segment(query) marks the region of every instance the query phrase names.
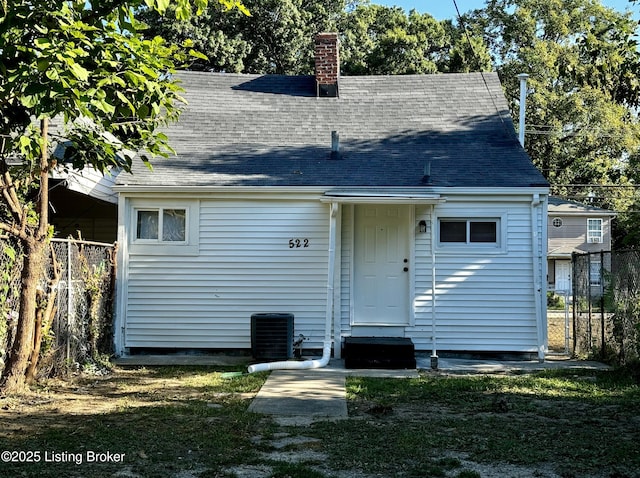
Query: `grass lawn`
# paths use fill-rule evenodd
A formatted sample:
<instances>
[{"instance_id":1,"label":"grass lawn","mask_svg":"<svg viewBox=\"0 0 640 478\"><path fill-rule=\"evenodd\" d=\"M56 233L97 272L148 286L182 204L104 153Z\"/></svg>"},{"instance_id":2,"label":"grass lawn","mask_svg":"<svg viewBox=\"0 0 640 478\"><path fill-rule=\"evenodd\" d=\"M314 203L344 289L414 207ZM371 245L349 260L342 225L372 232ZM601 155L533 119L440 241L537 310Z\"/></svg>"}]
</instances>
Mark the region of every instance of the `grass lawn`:
<instances>
[{"instance_id":1,"label":"grass lawn","mask_svg":"<svg viewBox=\"0 0 640 478\"><path fill-rule=\"evenodd\" d=\"M612 371L550 371L534 374L503 376L466 375L448 376L427 371L418 379L349 378L347 384L350 418L334 422L318 421L307 427L280 426L270 418L246 412L247 406L266 378L265 373L226 379L221 374L231 369L168 367L117 370L105 377L80 376L72 382L53 382L23 397L0 397L0 453L0 477L123 477L127 478L150 477L205 478L209 477L284 478L454 477L458 478L519 477L640 477L640 386L623 373Z\"/></svg>"}]
</instances>

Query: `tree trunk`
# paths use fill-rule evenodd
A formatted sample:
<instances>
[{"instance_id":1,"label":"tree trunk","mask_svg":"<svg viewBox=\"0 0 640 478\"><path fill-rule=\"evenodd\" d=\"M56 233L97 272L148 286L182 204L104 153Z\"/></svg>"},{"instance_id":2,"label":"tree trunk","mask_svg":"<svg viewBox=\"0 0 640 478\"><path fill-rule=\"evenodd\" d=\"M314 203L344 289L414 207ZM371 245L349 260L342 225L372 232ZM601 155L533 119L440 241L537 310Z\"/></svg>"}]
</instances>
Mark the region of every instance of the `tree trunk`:
<instances>
[{"instance_id":1,"label":"tree trunk","mask_svg":"<svg viewBox=\"0 0 640 478\"><path fill-rule=\"evenodd\" d=\"M48 242L48 176L49 172L48 139L48 119L44 117L41 121L41 154L39 166L36 172L39 176L39 191L36 207L38 222L34 226L29 225L29 217L24 210L21 215L21 228L23 234L20 238L23 247L24 261L21 279L22 287L19 304L19 317L14 340L9 358L0 385L0 390L4 393L15 393L23 391L26 387L25 377L34 346L35 331L37 308L37 293L40 281L44 279L44 269Z\"/></svg>"},{"instance_id":2,"label":"tree trunk","mask_svg":"<svg viewBox=\"0 0 640 478\"><path fill-rule=\"evenodd\" d=\"M25 376L30 360L34 344L34 340L37 308L37 294L39 283L43 276L46 245L46 241L29 240L23 244L25 254L22 275L22 288L19 307L19 318L15 336L9 359L6 365L2 382L0 388L3 393L17 393L22 391L26 388Z\"/></svg>"}]
</instances>

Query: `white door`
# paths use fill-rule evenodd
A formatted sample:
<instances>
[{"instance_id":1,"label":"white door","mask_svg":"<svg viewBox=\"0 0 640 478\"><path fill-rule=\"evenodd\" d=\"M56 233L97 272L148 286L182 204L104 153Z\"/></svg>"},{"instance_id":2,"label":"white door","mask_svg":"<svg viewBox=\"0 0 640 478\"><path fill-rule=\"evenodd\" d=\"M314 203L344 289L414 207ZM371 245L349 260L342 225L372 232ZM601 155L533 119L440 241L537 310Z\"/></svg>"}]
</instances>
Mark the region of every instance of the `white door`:
<instances>
[{"instance_id":1,"label":"white door","mask_svg":"<svg viewBox=\"0 0 640 478\"><path fill-rule=\"evenodd\" d=\"M555 291L566 291L571 293L572 289L572 280L571 261L565 260L555 260Z\"/></svg>"},{"instance_id":2,"label":"white door","mask_svg":"<svg viewBox=\"0 0 640 478\"><path fill-rule=\"evenodd\" d=\"M356 205L355 210L354 275L354 325L396 326L409 325L409 289L411 269L410 250L410 206L402 205Z\"/></svg>"}]
</instances>

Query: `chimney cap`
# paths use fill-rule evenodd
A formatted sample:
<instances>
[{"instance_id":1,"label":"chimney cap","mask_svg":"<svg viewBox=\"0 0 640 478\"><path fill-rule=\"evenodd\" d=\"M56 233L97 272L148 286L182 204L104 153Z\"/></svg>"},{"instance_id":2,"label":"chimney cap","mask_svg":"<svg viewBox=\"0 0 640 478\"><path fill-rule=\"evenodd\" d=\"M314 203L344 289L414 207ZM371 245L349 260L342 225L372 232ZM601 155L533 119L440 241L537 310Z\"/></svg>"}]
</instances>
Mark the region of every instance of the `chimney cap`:
<instances>
[{"instance_id":1,"label":"chimney cap","mask_svg":"<svg viewBox=\"0 0 640 478\"><path fill-rule=\"evenodd\" d=\"M324 39L331 40L338 39L338 33L336 32L320 32L315 36L316 40L320 40Z\"/></svg>"}]
</instances>

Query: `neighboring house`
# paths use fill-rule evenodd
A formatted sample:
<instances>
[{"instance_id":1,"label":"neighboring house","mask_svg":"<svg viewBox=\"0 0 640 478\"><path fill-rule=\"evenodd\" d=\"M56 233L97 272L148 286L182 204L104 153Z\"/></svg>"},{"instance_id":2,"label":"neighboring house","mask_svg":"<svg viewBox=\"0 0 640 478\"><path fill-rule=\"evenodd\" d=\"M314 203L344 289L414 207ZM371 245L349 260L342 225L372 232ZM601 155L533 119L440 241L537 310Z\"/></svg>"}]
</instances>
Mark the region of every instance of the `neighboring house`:
<instances>
[{"instance_id":1,"label":"neighboring house","mask_svg":"<svg viewBox=\"0 0 640 478\"><path fill-rule=\"evenodd\" d=\"M316 77L185 72L179 74L188 104L179 122L166 130L178 157L155 160L153 173L137 160L132 174L119 174L114 188L119 194L119 284L115 341L117 354L126 355L152 349L247 349L251 347L250 317L257 313L292 313L295 318L295 336L306 336L305 349L321 349L326 341L332 342L334 356L339 357L345 336L410 337L418 350L534 353L543 358L546 347L545 251L548 184L518 142L497 74L491 73L354 77L339 77L337 35L323 34L316 39Z\"/></svg>"},{"instance_id":2,"label":"neighboring house","mask_svg":"<svg viewBox=\"0 0 640 478\"><path fill-rule=\"evenodd\" d=\"M572 253L611 251L612 235L612 220L617 214L611 211L550 196L548 208L548 290L558 293L572 293L572 274L571 259ZM590 262L590 282L593 287L599 287L602 283L602 264L596 256Z\"/></svg>"},{"instance_id":3,"label":"neighboring house","mask_svg":"<svg viewBox=\"0 0 640 478\"><path fill-rule=\"evenodd\" d=\"M73 237L77 240L80 236L83 240L110 243L115 242L117 237L117 211L118 197L112 188L116 177L109 174L103 174L90 167L79 170L67 169L60 167L52 171L49 183L49 222L53 225L56 237L63 238Z\"/></svg>"}]
</instances>

